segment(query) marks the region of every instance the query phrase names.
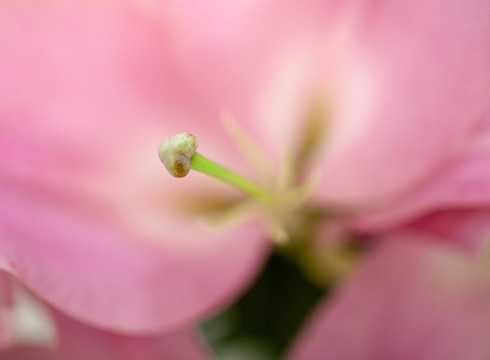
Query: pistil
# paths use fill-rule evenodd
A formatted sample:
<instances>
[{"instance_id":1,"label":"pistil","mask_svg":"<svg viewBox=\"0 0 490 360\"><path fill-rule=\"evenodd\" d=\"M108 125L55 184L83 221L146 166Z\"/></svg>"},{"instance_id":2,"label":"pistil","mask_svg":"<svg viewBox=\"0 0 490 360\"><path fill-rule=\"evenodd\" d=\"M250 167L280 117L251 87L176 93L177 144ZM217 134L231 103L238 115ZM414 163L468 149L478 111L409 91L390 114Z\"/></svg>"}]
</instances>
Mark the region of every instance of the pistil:
<instances>
[{"instance_id":1,"label":"pistil","mask_svg":"<svg viewBox=\"0 0 490 360\"><path fill-rule=\"evenodd\" d=\"M187 175L191 169L207 174L221 180L238 188L254 198L264 203L271 203L271 194L260 186L240 175L220 165L196 152L198 144L197 138L193 135L188 133L180 133L165 140L161 143L158 149L158 153L161 160L171 175L178 177L183 177Z\"/></svg>"}]
</instances>

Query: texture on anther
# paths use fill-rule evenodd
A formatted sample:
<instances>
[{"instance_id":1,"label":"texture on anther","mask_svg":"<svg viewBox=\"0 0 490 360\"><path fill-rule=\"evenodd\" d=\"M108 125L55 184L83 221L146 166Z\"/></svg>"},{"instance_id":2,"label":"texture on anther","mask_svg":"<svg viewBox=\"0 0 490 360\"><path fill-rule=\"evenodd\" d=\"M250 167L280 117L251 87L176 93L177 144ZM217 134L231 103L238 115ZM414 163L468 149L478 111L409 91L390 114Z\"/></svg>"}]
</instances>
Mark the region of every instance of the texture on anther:
<instances>
[{"instance_id":1,"label":"texture on anther","mask_svg":"<svg viewBox=\"0 0 490 360\"><path fill-rule=\"evenodd\" d=\"M198 146L198 140L194 135L187 133L180 133L178 134L166 139L159 145L158 150L159 157L172 176L180 178L180 177L184 177L190 172L191 160Z\"/></svg>"}]
</instances>

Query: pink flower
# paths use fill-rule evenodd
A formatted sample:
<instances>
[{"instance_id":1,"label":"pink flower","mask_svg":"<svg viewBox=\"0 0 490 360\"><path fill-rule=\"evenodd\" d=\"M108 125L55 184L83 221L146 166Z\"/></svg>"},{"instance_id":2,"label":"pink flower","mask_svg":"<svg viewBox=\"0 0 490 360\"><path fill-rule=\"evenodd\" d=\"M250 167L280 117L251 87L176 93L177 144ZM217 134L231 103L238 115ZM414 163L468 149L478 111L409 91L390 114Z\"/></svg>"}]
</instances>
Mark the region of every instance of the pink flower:
<instances>
[{"instance_id":1,"label":"pink flower","mask_svg":"<svg viewBox=\"0 0 490 360\"><path fill-rule=\"evenodd\" d=\"M329 209L335 216L325 218L326 226L333 224L343 232L362 232L374 236L401 228L436 210L475 209L488 207L487 145L490 80L489 3L482 1L349 1L206 2L203 6L185 2L63 2L56 0L46 3L4 3L0 12L0 157L0 265L46 301L91 325L133 333L166 330L185 325L223 304L242 290L253 278L271 245L265 237L283 231L294 237L306 216L303 210L318 206ZM292 155L294 176L280 178L290 198L276 193L277 207L261 209L265 217L211 230L196 222L187 205L212 205L209 201L235 200L236 191L197 175L180 182L166 175L154 152L162 138L184 130L198 135L202 153L239 172L254 177L219 120L222 109L230 111L276 164L281 148ZM319 166L322 175L318 186L301 188L298 180ZM443 238L471 248L480 248L482 237L463 235Z\"/></svg>"}]
</instances>

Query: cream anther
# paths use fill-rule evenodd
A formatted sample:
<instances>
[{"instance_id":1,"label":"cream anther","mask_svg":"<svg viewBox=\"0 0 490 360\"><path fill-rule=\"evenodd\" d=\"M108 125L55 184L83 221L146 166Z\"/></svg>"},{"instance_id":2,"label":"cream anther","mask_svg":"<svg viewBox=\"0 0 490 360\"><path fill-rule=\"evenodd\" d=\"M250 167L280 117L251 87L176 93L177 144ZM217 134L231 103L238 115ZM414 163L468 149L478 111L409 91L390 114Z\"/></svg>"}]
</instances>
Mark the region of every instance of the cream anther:
<instances>
[{"instance_id":1,"label":"cream anther","mask_svg":"<svg viewBox=\"0 0 490 360\"><path fill-rule=\"evenodd\" d=\"M188 174L191 168L191 160L198 146L198 140L194 135L187 133L180 133L164 140L158 147L158 156L172 176L180 178L184 177Z\"/></svg>"}]
</instances>

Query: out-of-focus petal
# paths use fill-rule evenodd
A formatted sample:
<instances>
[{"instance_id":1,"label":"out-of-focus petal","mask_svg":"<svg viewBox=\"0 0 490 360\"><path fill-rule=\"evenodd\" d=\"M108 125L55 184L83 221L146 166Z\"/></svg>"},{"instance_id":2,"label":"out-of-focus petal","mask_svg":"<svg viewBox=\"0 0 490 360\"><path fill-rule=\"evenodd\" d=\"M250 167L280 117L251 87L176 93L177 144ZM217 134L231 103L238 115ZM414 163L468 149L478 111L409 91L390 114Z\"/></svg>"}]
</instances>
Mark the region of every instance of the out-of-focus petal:
<instances>
[{"instance_id":1,"label":"out-of-focus petal","mask_svg":"<svg viewBox=\"0 0 490 360\"><path fill-rule=\"evenodd\" d=\"M9 360L20 359L26 359L87 360L172 360L202 360L211 358L211 354L204 342L199 338L198 333L190 329L182 330L173 330L164 334L141 336L132 336L125 334L105 331L79 322L52 308L47 306L19 287L19 292L15 306L17 312L28 311L22 315L29 322L29 317L33 317L32 309L27 308L33 306L43 310L56 328L56 341L46 343L39 338L46 336L42 333L37 333L38 338L32 336L21 339L13 346L0 352L0 358ZM32 303L28 307L22 301ZM40 341L45 344L40 345Z\"/></svg>"},{"instance_id":2,"label":"out-of-focus petal","mask_svg":"<svg viewBox=\"0 0 490 360\"><path fill-rule=\"evenodd\" d=\"M459 210L449 210L432 213L418 218L403 227L408 228L417 228L419 231L428 232L435 235L435 239L449 245L454 246L454 245L467 251L475 253L480 251L487 245L488 237L490 234L490 212L486 209L463 209Z\"/></svg>"},{"instance_id":3,"label":"out-of-focus petal","mask_svg":"<svg viewBox=\"0 0 490 360\"><path fill-rule=\"evenodd\" d=\"M396 359L461 359L482 360L490 357L490 351L487 340L490 335L490 282L487 254L480 254L476 257L428 242L436 240L433 236L416 231L396 235L385 242L366 262L352 280L341 289L332 302L322 303L313 316L289 355L289 359Z\"/></svg>"},{"instance_id":4,"label":"out-of-focus petal","mask_svg":"<svg viewBox=\"0 0 490 360\"><path fill-rule=\"evenodd\" d=\"M49 199L38 193L20 190L16 185L8 187L2 182L0 192L3 199L0 211L2 241L0 245L2 266L45 299L74 315L98 325L130 331L146 331L159 329L187 321L222 302L243 286L249 277L256 272L261 260L263 245L257 235L257 228L249 226L238 226L231 231L207 231L192 222L168 218L162 219L168 225L168 233L162 234L162 238L149 240L141 235L131 233L98 218L91 207L80 207L77 203Z\"/></svg>"},{"instance_id":5,"label":"out-of-focus petal","mask_svg":"<svg viewBox=\"0 0 490 360\"><path fill-rule=\"evenodd\" d=\"M408 219L418 217L424 214L444 209L454 209L487 206L490 202L490 171L490 143L489 131L480 126L475 130L479 132L471 137L458 153L448 164L435 170L435 173L429 175L426 180L412 189L395 201L385 206L381 210L362 216L356 220L356 224L359 228L367 231L397 226Z\"/></svg>"},{"instance_id":6,"label":"out-of-focus petal","mask_svg":"<svg viewBox=\"0 0 490 360\"><path fill-rule=\"evenodd\" d=\"M337 75L339 87L334 92L334 108L329 156L324 159L322 193L325 198L335 202L352 203L382 201L408 189L445 161L459 143L464 140L488 107L490 83L490 23L488 19L490 3L485 1L469 1L420 0L416 1L376 1L354 2L352 7L353 17L348 28L346 42L352 50Z\"/></svg>"},{"instance_id":7,"label":"out-of-focus petal","mask_svg":"<svg viewBox=\"0 0 490 360\"><path fill-rule=\"evenodd\" d=\"M175 331L159 335L145 336L138 337L108 332L79 323L58 312L52 311L58 331L58 351L60 360L202 360L211 358L196 334L189 330Z\"/></svg>"},{"instance_id":8,"label":"out-of-focus petal","mask_svg":"<svg viewBox=\"0 0 490 360\"><path fill-rule=\"evenodd\" d=\"M211 356L195 335L188 331L174 332L159 336L137 337L107 332L78 323L59 313L56 316L56 322L59 334L57 347L45 347L28 344L22 344L0 351L0 358L7 360L130 360L199 360L210 359Z\"/></svg>"},{"instance_id":9,"label":"out-of-focus petal","mask_svg":"<svg viewBox=\"0 0 490 360\"><path fill-rule=\"evenodd\" d=\"M331 36L325 29L335 28L340 7L336 1L308 1L300 2L293 0L253 1L232 1L214 0L198 5L193 1L160 1L159 15L168 20L172 27L172 32L178 43L181 64L186 67L187 83L192 83L195 96L203 101L209 108L229 110L264 148L269 156L278 155L281 148L292 147L302 129L304 117L317 96L316 73L320 65L316 59L322 51L318 41L328 41Z\"/></svg>"},{"instance_id":10,"label":"out-of-focus petal","mask_svg":"<svg viewBox=\"0 0 490 360\"><path fill-rule=\"evenodd\" d=\"M204 111L185 88L174 39L167 25L150 16L132 2L26 2L2 2L0 14L0 95L0 157L2 164L0 171L0 265L44 299L78 318L105 327L134 332L158 330L188 321L227 300L255 274L262 259L265 246L256 227L247 224L223 231L205 229L190 218L176 214L179 205L203 193L210 195L227 191L197 174L180 182L167 175L156 154L158 143L165 137L181 131L190 131L199 136L203 151L226 164L240 161L221 124Z\"/></svg>"}]
</instances>

